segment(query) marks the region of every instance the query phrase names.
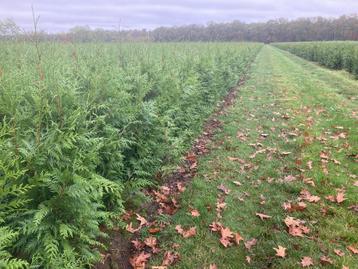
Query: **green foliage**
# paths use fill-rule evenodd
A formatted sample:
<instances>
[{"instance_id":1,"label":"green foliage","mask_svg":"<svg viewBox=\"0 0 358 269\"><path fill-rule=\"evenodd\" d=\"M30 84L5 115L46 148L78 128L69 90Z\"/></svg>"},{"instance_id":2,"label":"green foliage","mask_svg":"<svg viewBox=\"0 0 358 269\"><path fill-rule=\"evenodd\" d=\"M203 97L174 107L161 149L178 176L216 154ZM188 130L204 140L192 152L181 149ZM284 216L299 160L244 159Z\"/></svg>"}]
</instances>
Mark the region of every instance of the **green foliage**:
<instances>
[{"instance_id":1,"label":"green foliage","mask_svg":"<svg viewBox=\"0 0 358 269\"><path fill-rule=\"evenodd\" d=\"M7 248L14 242L18 235L19 234L15 232L6 227L0 227L0 268L3 269L16 269L27 268L29 264L25 261L15 258L13 258L11 254L7 251Z\"/></svg>"},{"instance_id":2,"label":"green foliage","mask_svg":"<svg viewBox=\"0 0 358 269\"><path fill-rule=\"evenodd\" d=\"M82 268L99 260L99 249L103 247L98 240L105 235L99 228L100 224L119 225L113 222L124 209L124 201L136 199L139 189L154 183L153 178L158 173L164 173L179 161L180 157L200 130L204 119L210 114L227 90L237 82L262 45L252 44L78 44L39 43L40 58L33 46L27 43L2 43L0 53L0 188L4 193L1 197L1 215L6 231L14 230L19 236L16 242L7 247L13 255L26 258L34 268Z\"/></svg>"},{"instance_id":3,"label":"green foliage","mask_svg":"<svg viewBox=\"0 0 358 269\"><path fill-rule=\"evenodd\" d=\"M349 41L341 42L309 42L279 43L273 44L278 48L286 50L298 56L311 61L317 62L332 69L344 69L349 72L355 75L356 78L358 78L358 42L347 42Z\"/></svg>"},{"instance_id":4,"label":"green foliage","mask_svg":"<svg viewBox=\"0 0 358 269\"><path fill-rule=\"evenodd\" d=\"M19 269L28 267L28 263L20 259L14 258L10 251L11 248L18 237L19 232L16 232L7 226L6 220L8 217L15 216L20 213L25 207L28 201L25 197L26 192L31 188L30 184L26 186L20 183L19 184L15 184L16 177L22 175L24 171L14 166L16 161L10 158L12 157L10 152L5 153L1 151L2 153L0 161L0 269ZM3 131L7 128L4 127L0 132L0 141L4 134ZM2 175L3 171L9 171L8 176Z\"/></svg>"}]
</instances>

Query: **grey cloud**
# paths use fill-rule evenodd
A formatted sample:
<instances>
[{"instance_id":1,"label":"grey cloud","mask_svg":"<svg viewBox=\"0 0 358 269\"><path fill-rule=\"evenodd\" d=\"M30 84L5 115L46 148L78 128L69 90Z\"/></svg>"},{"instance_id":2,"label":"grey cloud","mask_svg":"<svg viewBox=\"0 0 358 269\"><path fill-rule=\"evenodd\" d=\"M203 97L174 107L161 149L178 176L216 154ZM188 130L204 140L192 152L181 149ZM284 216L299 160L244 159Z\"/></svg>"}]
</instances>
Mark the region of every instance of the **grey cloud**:
<instances>
[{"instance_id":1,"label":"grey cloud","mask_svg":"<svg viewBox=\"0 0 358 269\"><path fill-rule=\"evenodd\" d=\"M79 0L75 1L61 0L57 1L35 0L0 0L0 19L13 18L18 24L26 29L31 29L32 21L31 6L34 6L36 13L40 15L40 28L49 31L64 31L76 25L87 25L94 28L99 27L112 29L120 24L125 28L152 28L160 26L167 26L189 24L204 24L210 21L222 22L236 20L248 22L261 21L282 17L293 19L298 17L319 16L338 16L344 14L350 14L358 12L358 1L354 0L302 0L298 1L286 0L186 0L179 1L167 0L155 0L151 1L137 0Z\"/></svg>"}]
</instances>

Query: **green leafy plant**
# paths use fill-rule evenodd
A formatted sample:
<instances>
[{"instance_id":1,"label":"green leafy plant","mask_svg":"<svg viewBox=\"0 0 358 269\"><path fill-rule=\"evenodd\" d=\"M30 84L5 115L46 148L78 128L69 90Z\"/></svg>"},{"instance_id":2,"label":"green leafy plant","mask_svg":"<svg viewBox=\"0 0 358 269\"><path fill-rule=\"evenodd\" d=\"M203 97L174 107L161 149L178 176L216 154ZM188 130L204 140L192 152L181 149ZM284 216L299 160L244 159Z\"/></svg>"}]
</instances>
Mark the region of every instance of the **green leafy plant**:
<instances>
[{"instance_id":1,"label":"green leafy plant","mask_svg":"<svg viewBox=\"0 0 358 269\"><path fill-rule=\"evenodd\" d=\"M192 139L200 132L203 122L213 110L226 91L238 81L262 45L256 44L88 44L46 43L36 42L36 46L26 43L5 42L0 44L0 121L0 188L17 193L3 196L3 224L8 234L19 235L17 239L5 247L8 254L26 259L31 266L37 268L82 268L100 260L99 250L104 247L99 240L107 235L100 229L101 225L121 225L119 217L127 204L142 198L138 191L149 185L155 184L155 178L167 172L180 161L180 157L190 146Z\"/></svg>"},{"instance_id":2,"label":"green leafy plant","mask_svg":"<svg viewBox=\"0 0 358 269\"><path fill-rule=\"evenodd\" d=\"M313 61L332 69L344 69L349 72L353 74L358 79L358 42L351 41L333 41L331 42L301 42L279 43L275 43L274 45L279 48L290 52L298 56L308 60Z\"/></svg>"}]
</instances>

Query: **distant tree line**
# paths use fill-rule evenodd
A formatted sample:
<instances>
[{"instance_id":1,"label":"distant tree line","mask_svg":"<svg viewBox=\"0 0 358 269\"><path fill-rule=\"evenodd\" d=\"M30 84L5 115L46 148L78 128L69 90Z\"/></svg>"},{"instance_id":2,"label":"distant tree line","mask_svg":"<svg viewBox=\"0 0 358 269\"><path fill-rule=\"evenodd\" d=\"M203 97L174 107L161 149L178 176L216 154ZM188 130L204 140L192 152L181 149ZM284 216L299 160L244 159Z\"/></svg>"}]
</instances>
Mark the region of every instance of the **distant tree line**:
<instances>
[{"instance_id":1,"label":"distant tree line","mask_svg":"<svg viewBox=\"0 0 358 269\"><path fill-rule=\"evenodd\" d=\"M308 41L329 40L358 40L358 14L349 16L342 16L338 18L325 18L321 17L311 18L302 18L290 21L286 19L271 20L263 23L244 23L239 21L235 21L228 23L211 23L206 26L191 25L178 27L161 27L156 29L151 32L152 39L156 41L256 41L269 43L270 42Z\"/></svg>"},{"instance_id":2,"label":"distant tree line","mask_svg":"<svg viewBox=\"0 0 358 269\"><path fill-rule=\"evenodd\" d=\"M302 18L294 20L280 19L257 23L246 23L239 21L235 21L227 23L210 23L206 25L191 25L172 27L160 27L153 30L116 30L92 29L86 26L77 26L64 33L49 34L44 32L39 33L42 40L48 40L72 41L83 42L99 41L108 42L137 41L171 42L192 41L253 41L269 43L274 42L305 41L346 40L358 40L358 14L352 15L345 15L338 18L325 18L321 17L307 18ZM0 23L0 38L5 39L13 38L16 33L18 38L27 38L32 35L21 32L20 28L11 20L6 20Z\"/></svg>"}]
</instances>

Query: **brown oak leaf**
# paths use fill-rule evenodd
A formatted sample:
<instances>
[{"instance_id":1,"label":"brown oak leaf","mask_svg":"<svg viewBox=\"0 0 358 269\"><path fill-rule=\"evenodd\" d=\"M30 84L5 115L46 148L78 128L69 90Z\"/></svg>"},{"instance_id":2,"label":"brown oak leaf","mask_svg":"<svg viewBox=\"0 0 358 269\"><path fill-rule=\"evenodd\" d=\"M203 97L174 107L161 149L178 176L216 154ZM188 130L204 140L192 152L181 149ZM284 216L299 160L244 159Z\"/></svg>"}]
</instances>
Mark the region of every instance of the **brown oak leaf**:
<instances>
[{"instance_id":1,"label":"brown oak leaf","mask_svg":"<svg viewBox=\"0 0 358 269\"><path fill-rule=\"evenodd\" d=\"M239 245L240 241L244 241L244 238L239 234L241 233L235 233L234 238L236 244Z\"/></svg>"},{"instance_id":2,"label":"brown oak leaf","mask_svg":"<svg viewBox=\"0 0 358 269\"><path fill-rule=\"evenodd\" d=\"M131 233L134 233L140 230L141 228L141 226L140 226L137 228L133 228L132 223L131 221L130 223L126 225L126 230Z\"/></svg>"},{"instance_id":3,"label":"brown oak leaf","mask_svg":"<svg viewBox=\"0 0 358 269\"><path fill-rule=\"evenodd\" d=\"M147 245L149 247L154 248L157 244L157 239L155 237L151 236L150 236L146 238L145 238L144 242L146 246Z\"/></svg>"},{"instance_id":4,"label":"brown oak leaf","mask_svg":"<svg viewBox=\"0 0 358 269\"><path fill-rule=\"evenodd\" d=\"M192 209L190 212L193 217L199 217L200 215L199 211L196 209Z\"/></svg>"},{"instance_id":5,"label":"brown oak leaf","mask_svg":"<svg viewBox=\"0 0 358 269\"><path fill-rule=\"evenodd\" d=\"M246 249L250 250L251 248L257 244L257 239L253 238L253 239L246 241L244 244L246 248Z\"/></svg>"},{"instance_id":6,"label":"brown oak leaf","mask_svg":"<svg viewBox=\"0 0 358 269\"><path fill-rule=\"evenodd\" d=\"M320 259L320 263L323 265L333 264L333 263L332 259L327 256L321 256Z\"/></svg>"},{"instance_id":7,"label":"brown oak leaf","mask_svg":"<svg viewBox=\"0 0 358 269\"><path fill-rule=\"evenodd\" d=\"M136 250L140 250L144 248L145 244L139 240L137 239L133 240L131 242Z\"/></svg>"},{"instance_id":8,"label":"brown oak leaf","mask_svg":"<svg viewBox=\"0 0 358 269\"><path fill-rule=\"evenodd\" d=\"M151 255L150 253L142 252L134 256L129 259L130 263L131 264L133 268L138 269L144 269L147 262Z\"/></svg>"},{"instance_id":9,"label":"brown oak leaf","mask_svg":"<svg viewBox=\"0 0 358 269\"><path fill-rule=\"evenodd\" d=\"M192 227L187 230L185 230L180 226L182 225L177 225L175 228L177 232L183 236L184 238L188 238L196 235L196 227Z\"/></svg>"},{"instance_id":10,"label":"brown oak leaf","mask_svg":"<svg viewBox=\"0 0 358 269\"><path fill-rule=\"evenodd\" d=\"M341 257L345 255L345 254L342 250L338 249L334 249L334 253L339 256Z\"/></svg>"},{"instance_id":11,"label":"brown oak leaf","mask_svg":"<svg viewBox=\"0 0 358 269\"><path fill-rule=\"evenodd\" d=\"M346 248L354 254L358 254L358 250L355 246L351 245Z\"/></svg>"},{"instance_id":12,"label":"brown oak leaf","mask_svg":"<svg viewBox=\"0 0 358 269\"><path fill-rule=\"evenodd\" d=\"M300 198L303 200L305 200L312 203L318 202L320 199L320 197L313 195L308 191L309 190L304 189L300 192Z\"/></svg>"},{"instance_id":13,"label":"brown oak leaf","mask_svg":"<svg viewBox=\"0 0 358 269\"><path fill-rule=\"evenodd\" d=\"M344 192L338 192L336 196L336 201L337 203L341 203L345 200L346 200L345 196L344 198L345 194Z\"/></svg>"},{"instance_id":14,"label":"brown oak leaf","mask_svg":"<svg viewBox=\"0 0 358 269\"><path fill-rule=\"evenodd\" d=\"M166 251L164 254L163 263L162 261L162 266L168 266L172 265L177 261L178 261L180 257L178 253L176 252L170 251Z\"/></svg>"},{"instance_id":15,"label":"brown oak leaf","mask_svg":"<svg viewBox=\"0 0 358 269\"><path fill-rule=\"evenodd\" d=\"M278 244L278 248L274 248L274 249L276 252L276 256L284 258L286 255L286 248L283 247L279 245Z\"/></svg>"},{"instance_id":16,"label":"brown oak leaf","mask_svg":"<svg viewBox=\"0 0 358 269\"><path fill-rule=\"evenodd\" d=\"M308 267L312 265L313 265L313 261L311 257L306 256L302 258L301 263L302 267Z\"/></svg>"}]
</instances>

